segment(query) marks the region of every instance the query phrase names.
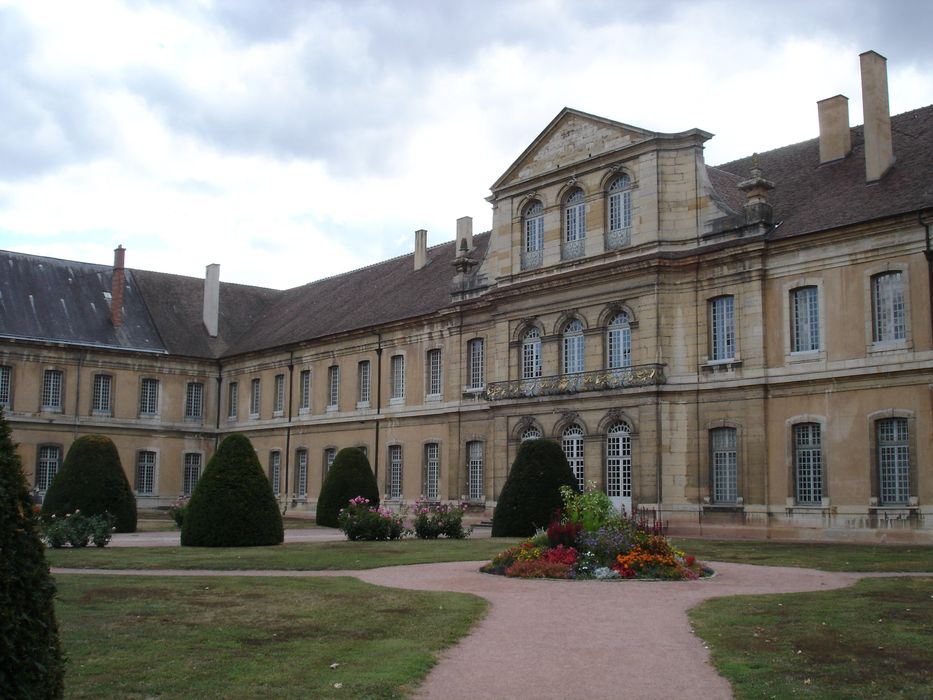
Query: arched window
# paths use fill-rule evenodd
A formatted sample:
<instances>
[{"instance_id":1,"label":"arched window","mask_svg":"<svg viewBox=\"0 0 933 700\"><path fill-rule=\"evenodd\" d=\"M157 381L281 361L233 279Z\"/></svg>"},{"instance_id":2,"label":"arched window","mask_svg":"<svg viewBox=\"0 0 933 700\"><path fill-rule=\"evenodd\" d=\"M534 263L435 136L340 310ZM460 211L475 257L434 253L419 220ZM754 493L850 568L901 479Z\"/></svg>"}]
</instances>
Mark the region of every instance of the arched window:
<instances>
[{"instance_id":1,"label":"arched window","mask_svg":"<svg viewBox=\"0 0 933 700\"><path fill-rule=\"evenodd\" d=\"M630 244L632 217L631 184L630 178L623 174L613 180L608 187L608 205L607 248L614 249Z\"/></svg>"},{"instance_id":2,"label":"arched window","mask_svg":"<svg viewBox=\"0 0 933 700\"><path fill-rule=\"evenodd\" d=\"M529 379L536 378L541 376L541 344L540 333L536 327L531 327L525 333L522 340L522 348L521 365L522 379Z\"/></svg>"},{"instance_id":3,"label":"arched window","mask_svg":"<svg viewBox=\"0 0 933 700\"><path fill-rule=\"evenodd\" d=\"M540 430L536 427L532 426L525 429L521 434L521 442L529 440L541 439L542 435Z\"/></svg>"},{"instance_id":4,"label":"arched window","mask_svg":"<svg viewBox=\"0 0 933 700\"><path fill-rule=\"evenodd\" d=\"M563 335L563 374L583 373L584 369L584 353L585 345L584 330L582 322L578 319L574 319L565 327Z\"/></svg>"},{"instance_id":5,"label":"arched window","mask_svg":"<svg viewBox=\"0 0 933 700\"><path fill-rule=\"evenodd\" d=\"M484 467L483 442L479 441L471 441L467 443L468 462L467 477L468 482L467 487L469 499L475 501L483 499L484 493Z\"/></svg>"},{"instance_id":6,"label":"arched window","mask_svg":"<svg viewBox=\"0 0 933 700\"><path fill-rule=\"evenodd\" d=\"M528 269L541 266L543 259L543 228L544 220L542 203L536 200L532 202L525 208L522 218L523 239L522 244L521 269Z\"/></svg>"},{"instance_id":7,"label":"arched window","mask_svg":"<svg viewBox=\"0 0 933 700\"><path fill-rule=\"evenodd\" d=\"M585 487L584 476L584 431L578 424L572 424L563 431L562 438L562 448L577 481L577 490L582 493Z\"/></svg>"},{"instance_id":8,"label":"arched window","mask_svg":"<svg viewBox=\"0 0 933 700\"><path fill-rule=\"evenodd\" d=\"M628 314L624 312L619 312L610 319L607 329L607 341L608 369L616 369L631 366L631 329Z\"/></svg>"},{"instance_id":9,"label":"arched window","mask_svg":"<svg viewBox=\"0 0 933 700\"><path fill-rule=\"evenodd\" d=\"M631 510L632 484L632 451L631 436L628 426L624 423L619 422L612 425L607 431L606 454L606 494L617 508Z\"/></svg>"},{"instance_id":10,"label":"arched window","mask_svg":"<svg viewBox=\"0 0 933 700\"><path fill-rule=\"evenodd\" d=\"M586 234L585 215L585 203L583 191L576 187L564 201L564 236L562 248L562 259L568 259L582 256L585 252L585 238Z\"/></svg>"}]
</instances>

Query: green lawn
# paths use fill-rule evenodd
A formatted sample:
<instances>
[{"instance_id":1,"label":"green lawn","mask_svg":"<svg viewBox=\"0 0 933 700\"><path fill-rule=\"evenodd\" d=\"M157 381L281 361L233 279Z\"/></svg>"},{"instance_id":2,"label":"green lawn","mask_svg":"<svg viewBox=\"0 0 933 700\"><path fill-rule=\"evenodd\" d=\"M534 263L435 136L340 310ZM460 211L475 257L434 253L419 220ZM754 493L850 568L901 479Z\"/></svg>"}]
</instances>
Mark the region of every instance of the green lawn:
<instances>
[{"instance_id":1,"label":"green lawn","mask_svg":"<svg viewBox=\"0 0 933 700\"><path fill-rule=\"evenodd\" d=\"M372 586L349 578L309 579L225 577L168 578L58 575L57 613L66 657L66 698L164 698L400 698L426 676L439 651L459 640L486 611L485 600L465 594L416 592Z\"/></svg>"}]
</instances>

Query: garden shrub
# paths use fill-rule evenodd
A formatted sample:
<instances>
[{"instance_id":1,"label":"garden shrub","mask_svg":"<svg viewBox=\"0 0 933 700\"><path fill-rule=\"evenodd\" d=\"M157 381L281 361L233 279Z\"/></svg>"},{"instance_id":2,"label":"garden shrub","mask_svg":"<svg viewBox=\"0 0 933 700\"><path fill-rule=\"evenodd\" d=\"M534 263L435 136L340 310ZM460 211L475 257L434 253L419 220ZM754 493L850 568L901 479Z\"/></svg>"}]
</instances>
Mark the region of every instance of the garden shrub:
<instances>
[{"instance_id":1,"label":"garden shrub","mask_svg":"<svg viewBox=\"0 0 933 700\"><path fill-rule=\"evenodd\" d=\"M63 694L63 680L64 668L53 601L56 589L49 573L39 532L39 520L8 425L0 410L0 694L5 698L61 698Z\"/></svg>"},{"instance_id":2,"label":"garden shrub","mask_svg":"<svg viewBox=\"0 0 933 700\"><path fill-rule=\"evenodd\" d=\"M413 526L415 534L419 539L436 539L440 536L444 536L450 539L464 539L468 533L463 527L462 520L465 509L463 505L437 503L419 499L414 503L414 511Z\"/></svg>"},{"instance_id":3,"label":"garden shrub","mask_svg":"<svg viewBox=\"0 0 933 700\"><path fill-rule=\"evenodd\" d=\"M341 510L338 516L338 525L350 541L384 541L400 539L405 532L401 515L392 512L386 509L371 505L368 499L359 496L349 500L347 506Z\"/></svg>"},{"instance_id":4,"label":"garden shrub","mask_svg":"<svg viewBox=\"0 0 933 700\"><path fill-rule=\"evenodd\" d=\"M219 547L276 545L282 543L284 536L282 517L270 483L263 471L251 442L246 436L236 433L225 438L209 461L188 503L181 530L181 546L198 546Z\"/></svg>"},{"instance_id":5,"label":"garden shrub","mask_svg":"<svg viewBox=\"0 0 933 700\"><path fill-rule=\"evenodd\" d=\"M43 535L46 542L51 548L62 548L66 543L75 548L85 547L92 542L98 548L106 546L111 540L115 519L108 514L102 515L86 516L79 511L61 518L53 515L43 526Z\"/></svg>"},{"instance_id":6,"label":"garden shrub","mask_svg":"<svg viewBox=\"0 0 933 700\"><path fill-rule=\"evenodd\" d=\"M61 468L46 492L42 506L43 517L47 519L54 515L60 518L80 510L85 516L110 515L115 519L116 532L135 532L137 525L137 510L135 497L126 476L115 445L111 439L102 435L85 435L76 439L69 449Z\"/></svg>"},{"instance_id":7,"label":"garden shrub","mask_svg":"<svg viewBox=\"0 0 933 700\"><path fill-rule=\"evenodd\" d=\"M316 508L316 523L323 526L339 527L338 518L340 510L345 508L350 500L359 496L366 498L373 507L379 507L379 489L366 455L358 448L345 448L338 452L324 481Z\"/></svg>"},{"instance_id":8,"label":"garden shrub","mask_svg":"<svg viewBox=\"0 0 933 700\"><path fill-rule=\"evenodd\" d=\"M183 526L184 518L187 508L189 497L184 495L178 497L168 508L169 515L173 520L175 524L179 529Z\"/></svg>"},{"instance_id":9,"label":"garden shrub","mask_svg":"<svg viewBox=\"0 0 933 700\"><path fill-rule=\"evenodd\" d=\"M492 537L522 536L532 536L536 528L546 526L552 515L562 504L560 489L563 485L574 489L577 481L559 444L548 440L539 439L523 441L501 492L493 517Z\"/></svg>"}]
</instances>

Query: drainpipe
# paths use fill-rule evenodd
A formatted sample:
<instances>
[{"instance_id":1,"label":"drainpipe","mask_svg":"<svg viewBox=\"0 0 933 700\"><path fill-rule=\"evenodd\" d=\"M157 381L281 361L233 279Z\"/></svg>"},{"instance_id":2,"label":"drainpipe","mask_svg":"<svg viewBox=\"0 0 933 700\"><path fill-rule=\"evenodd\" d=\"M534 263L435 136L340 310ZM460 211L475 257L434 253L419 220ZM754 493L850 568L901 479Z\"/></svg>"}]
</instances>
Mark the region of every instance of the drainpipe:
<instances>
[{"instance_id":1,"label":"drainpipe","mask_svg":"<svg viewBox=\"0 0 933 700\"><path fill-rule=\"evenodd\" d=\"M285 478L284 485L285 505L282 512L283 517L288 510L289 496L290 449L291 424L293 417L293 383L294 361L294 351L290 351L289 366L288 364L289 373L287 402L288 404L288 412L286 432L285 461L284 459Z\"/></svg>"},{"instance_id":2,"label":"drainpipe","mask_svg":"<svg viewBox=\"0 0 933 700\"><path fill-rule=\"evenodd\" d=\"M79 356L77 361L76 384L73 425L73 439L77 439L79 424L80 386L81 380L81 370L84 358L87 353L83 356Z\"/></svg>"},{"instance_id":3,"label":"drainpipe","mask_svg":"<svg viewBox=\"0 0 933 700\"><path fill-rule=\"evenodd\" d=\"M931 328L931 333L933 333L933 248L931 248L931 235L929 222L924 222L922 213L918 210L918 223L925 228L925 249L924 253L927 261L928 283L930 300Z\"/></svg>"},{"instance_id":4,"label":"drainpipe","mask_svg":"<svg viewBox=\"0 0 933 700\"><path fill-rule=\"evenodd\" d=\"M374 476L377 484L379 484L379 476L378 478L380 447L379 443L380 433L381 393L381 380L382 370L381 359L383 351L381 343L381 332L377 334L377 347L376 351L377 359L377 370L376 374L377 378L375 432L375 441L373 463Z\"/></svg>"},{"instance_id":5,"label":"drainpipe","mask_svg":"<svg viewBox=\"0 0 933 700\"><path fill-rule=\"evenodd\" d=\"M217 450L219 439L222 391L222 364L219 359L217 362L217 369L216 384L217 388L216 395L216 401L214 441L214 453Z\"/></svg>"}]
</instances>

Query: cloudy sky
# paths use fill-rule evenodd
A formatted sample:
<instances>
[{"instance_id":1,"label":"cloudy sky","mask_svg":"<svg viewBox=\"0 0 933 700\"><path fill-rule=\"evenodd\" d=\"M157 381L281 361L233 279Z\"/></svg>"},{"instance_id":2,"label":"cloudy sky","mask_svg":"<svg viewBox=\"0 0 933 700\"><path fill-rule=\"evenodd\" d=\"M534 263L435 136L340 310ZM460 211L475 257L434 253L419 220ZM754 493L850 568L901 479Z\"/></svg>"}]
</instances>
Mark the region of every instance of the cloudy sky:
<instances>
[{"instance_id":1,"label":"cloudy sky","mask_svg":"<svg viewBox=\"0 0 933 700\"><path fill-rule=\"evenodd\" d=\"M813 137L817 134L816 101L840 93L849 96L851 124L862 123L858 53L872 48L887 57L892 114L933 103L933 4L925 0L841 0L761 2L649 0L390 0L315 2L308 0L193 0L189 2L0 0L0 248L107 264L117 243L125 246L130 267L201 276L207 263L220 263L223 281L285 288L411 251L414 229L427 228L431 245L453 239L457 217L472 215L477 233L490 227L489 186L565 105L656 131L702 128L717 135L707 144L706 162L715 164Z\"/></svg>"}]
</instances>

